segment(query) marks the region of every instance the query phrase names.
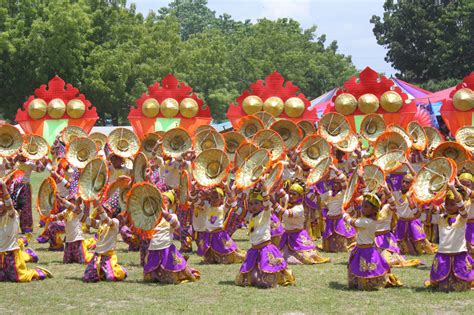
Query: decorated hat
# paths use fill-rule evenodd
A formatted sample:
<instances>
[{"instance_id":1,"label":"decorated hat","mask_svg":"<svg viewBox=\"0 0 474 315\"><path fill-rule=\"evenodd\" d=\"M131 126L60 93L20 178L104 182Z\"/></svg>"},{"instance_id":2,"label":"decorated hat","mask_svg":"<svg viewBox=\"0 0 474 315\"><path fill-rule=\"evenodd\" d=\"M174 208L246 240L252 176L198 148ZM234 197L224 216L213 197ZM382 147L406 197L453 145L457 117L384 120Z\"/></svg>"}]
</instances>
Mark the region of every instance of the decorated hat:
<instances>
[{"instance_id":1,"label":"decorated hat","mask_svg":"<svg viewBox=\"0 0 474 315\"><path fill-rule=\"evenodd\" d=\"M423 151L426 147L428 140L425 131L421 125L416 121L412 121L408 124L407 129L407 131L412 141L413 145L413 146L416 150Z\"/></svg>"},{"instance_id":2,"label":"decorated hat","mask_svg":"<svg viewBox=\"0 0 474 315\"><path fill-rule=\"evenodd\" d=\"M193 143L191 138L189 134L185 129L179 128L173 128L165 133L162 140L163 142L162 146L164 155L175 158L181 156L185 152L192 149Z\"/></svg>"},{"instance_id":3,"label":"decorated hat","mask_svg":"<svg viewBox=\"0 0 474 315\"><path fill-rule=\"evenodd\" d=\"M436 158L426 163L416 176L413 185L414 198L420 203L425 204L435 200L439 200L445 197L447 185L453 178L456 173L452 163L447 158L439 157L441 158Z\"/></svg>"},{"instance_id":4,"label":"decorated hat","mask_svg":"<svg viewBox=\"0 0 474 315\"><path fill-rule=\"evenodd\" d=\"M405 140L408 146L408 148L411 148L412 144L412 142L411 138L407 132L401 126L397 124L391 124L387 126L387 131L391 131L399 133Z\"/></svg>"},{"instance_id":5,"label":"decorated hat","mask_svg":"<svg viewBox=\"0 0 474 315\"><path fill-rule=\"evenodd\" d=\"M433 150L434 149L440 144L444 142L444 138L441 134L436 128L430 127L424 127L424 130L427 137L427 146L429 150Z\"/></svg>"},{"instance_id":6,"label":"decorated hat","mask_svg":"<svg viewBox=\"0 0 474 315\"><path fill-rule=\"evenodd\" d=\"M80 137L71 141L67 147L66 160L73 166L81 169L85 167L89 162L97 156L97 147L95 142L89 138L85 137Z\"/></svg>"},{"instance_id":7,"label":"decorated hat","mask_svg":"<svg viewBox=\"0 0 474 315\"><path fill-rule=\"evenodd\" d=\"M276 120L274 116L265 111L260 111L256 113L253 115L257 117L264 123L265 128L269 128Z\"/></svg>"},{"instance_id":8,"label":"decorated hat","mask_svg":"<svg viewBox=\"0 0 474 315\"><path fill-rule=\"evenodd\" d=\"M148 166L148 160L145 154L141 152L135 157L133 164L133 174L134 182L142 182L146 181L146 173Z\"/></svg>"},{"instance_id":9,"label":"decorated hat","mask_svg":"<svg viewBox=\"0 0 474 315\"><path fill-rule=\"evenodd\" d=\"M447 141L442 143L435 148L433 152L433 158L442 157L449 158L455 161L458 166L463 162L470 158L470 153L460 144L456 142L451 141Z\"/></svg>"},{"instance_id":10,"label":"decorated hat","mask_svg":"<svg viewBox=\"0 0 474 315\"><path fill-rule=\"evenodd\" d=\"M95 142L98 149L100 150L104 149L104 148L107 143L107 137L105 134L98 132L94 132L89 135L89 138Z\"/></svg>"},{"instance_id":11,"label":"decorated hat","mask_svg":"<svg viewBox=\"0 0 474 315\"><path fill-rule=\"evenodd\" d=\"M116 193L118 193L118 202L120 207L122 211L125 211L127 207L128 194L131 188L132 180L130 177L126 176L120 176L107 187L107 190L105 194L107 197L106 199L111 197L112 196Z\"/></svg>"},{"instance_id":12,"label":"decorated hat","mask_svg":"<svg viewBox=\"0 0 474 315\"><path fill-rule=\"evenodd\" d=\"M280 180L282 176L282 174L284 170L284 166L282 161L278 161L278 162L272 165L272 166L263 180L269 192L273 191L276 185Z\"/></svg>"},{"instance_id":13,"label":"decorated hat","mask_svg":"<svg viewBox=\"0 0 474 315\"><path fill-rule=\"evenodd\" d=\"M193 176L196 181L200 185L204 187L213 187L222 183L222 181L226 178L228 171L229 164L229 160L225 152L219 149L212 148L204 151L199 154L194 161L193 168Z\"/></svg>"},{"instance_id":14,"label":"decorated hat","mask_svg":"<svg viewBox=\"0 0 474 315\"><path fill-rule=\"evenodd\" d=\"M234 156L236 152L238 147L244 142L246 141L244 136L241 134L237 132L233 131L230 131L223 134L224 139L226 144L225 149L226 147L226 152L230 160L232 161L234 160Z\"/></svg>"},{"instance_id":15,"label":"decorated hat","mask_svg":"<svg viewBox=\"0 0 474 315\"><path fill-rule=\"evenodd\" d=\"M343 201L343 207L347 209L352 202L356 196L356 195L358 188L359 182L359 178L357 172L353 172L350 177L348 181L348 185L345 191L344 190Z\"/></svg>"},{"instance_id":16,"label":"decorated hat","mask_svg":"<svg viewBox=\"0 0 474 315\"><path fill-rule=\"evenodd\" d=\"M237 149L234 158L234 162L235 166L240 167L242 166L245 159L253 153L258 150L258 148L255 144L247 142L243 142Z\"/></svg>"},{"instance_id":17,"label":"decorated hat","mask_svg":"<svg viewBox=\"0 0 474 315\"><path fill-rule=\"evenodd\" d=\"M378 166L383 171L386 173L390 173L395 171L401 167L402 163L400 162L406 161L406 160L405 156L406 152L399 150L393 150L395 151L390 151L382 155L374 161L374 165Z\"/></svg>"},{"instance_id":18,"label":"decorated hat","mask_svg":"<svg viewBox=\"0 0 474 315\"><path fill-rule=\"evenodd\" d=\"M80 127L71 125L67 127L62 130L62 141L67 145L75 139L79 137L87 137L87 133L81 128Z\"/></svg>"},{"instance_id":19,"label":"decorated hat","mask_svg":"<svg viewBox=\"0 0 474 315\"><path fill-rule=\"evenodd\" d=\"M276 161L280 159L284 155L285 149L285 144L283 140L277 132L273 130L269 129L262 129L255 134L252 140L252 142L260 148L268 150L270 154L272 161Z\"/></svg>"},{"instance_id":20,"label":"decorated hat","mask_svg":"<svg viewBox=\"0 0 474 315\"><path fill-rule=\"evenodd\" d=\"M297 123L297 125L299 128L301 132L302 136L302 138L304 138L309 135L316 133L316 128L313 122L306 120L301 120L301 121Z\"/></svg>"},{"instance_id":21,"label":"decorated hat","mask_svg":"<svg viewBox=\"0 0 474 315\"><path fill-rule=\"evenodd\" d=\"M43 137L35 135L29 134L29 135L23 135L22 155L31 160L37 160L41 159L46 156L49 152L49 146L47 142Z\"/></svg>"},{"instance_id":22,"label":"decorated hat","mask_svg":"<svg viewBox=\"0 0 474 315\"><path fill-rule=\"evenodd\" d=\"M329 167L333 162L333 158L329 156L322 159L320 159L318 163L313 167L308 175L306 182L306 186L311 186L317 183L327 175L330 169Z\"/></svg>"},{"instance_id":23,"label":"decorated hat","mask_svg":"<svg viewBox=\"0 0 474 315\"><path fill-rule=\"evenodd\" d=\"M160 192L155 186L149 183L144 182L138 183L133 186L130 191L127 206L127 211L133 228L139 232L143 233L147 233L153 230L160 221L162 212L163 200L162 194Z\"/></svg>"},{"instance_id":24,"label":"decorated hat","mask_svg":"<svg viewBox=\"0 0 474 315\"><path fill-rule=\"evenodd\" d=\"M347 139L340 142L336 144L335 145L336 148L344 152L353 152L359 145L359 140L355 134L351 132L349 137Z\"/></svg>"},{"instance_id":25,"label":"decorated hat","mask_svg":"<svg viewBox=\"0 0 474 315\"><path fill-rule=\"evenodd\" d=\"M463 173L469 173L473 175L474 175L474 161L470 160L466 160L458 165L458 175L462 174Z\"/></svg>"},{"instance_id":26,"label":"decorated hat","mask_svg":"<svg viewBox=\"0 0 474 315\"><path fill-rule=\"evenodd\" d=\"M154 132L146 134L141 143L140 151L144 153L147 158L149 159L151 158L153 154L153 150L155 147L157 142L161 140L162 138L158 133ZM157 151L156 153L159 154L161 150L161 146L160 146Z\"/></svg>"},{"instance_id":27,"label":"decorated hat","mask_svg":"<svg viewBox=\"0 0 474 315\"><path fill-rule=\"evenodd\" d=\"M330 156L331 147L325 139L318 135L314 134L306 137L302 142L300 146L301 149L300 156L301 161L308 167L312 168L318 166L319 161Z\"/></svg>"},{"instance_id":28,"label":"decorated hat","mask_svg":"<svg viewBox=\"0 0 474 315\"><path fill-rule=\"evenodd\" d=\"M266 171L269 164L271 162L270 155L267 150L263 149L258 149L246 158L243 164L237 170L235 181L237 186L241 189L247 189L254 186L258 182L262 176Z\"/></svg>"},{"instance_id":29,"label":"decorated hat","mask_svg":"<svg viewBox=\"0 0 474 315\"><path fill-rule=\"evenodd\" d=\"M350 128L348 123L345 117L338 113L333 112L324 115L321 119L318 124L318 130L320 135L332 144L338 143L348 138L350 134Z\"/></svg>"},{"instance_id":30,"label":"decorated hat","mask_svg":"<svg viewBox=\"0 0 474 315\"><path fill-rule=\"evenodd\" d=\"M472 126L464 126L459 129L456 133L455 138L457 142L461 144L464 148L470 152L474 151L474 127Z\"/></svg>"},{"instance_id":31,"label":"decorated hat","mask_svg":"<svg viewBox=\"0 0 474 315\"><path fill-rule=\"evenodd\" d=\"M22 145L23 140L21 134L19 130L13 126L9 124L0 125L0 156L5 157L10 157L14 155L18 152Z\"/></svg>"},{"instance_id":32,"label":"decorated hat","mask_svg":"<svg viewBox=\"0 0 474 315\"><path fill-rule=\"evenodd\" d=\"M187 203L189 194L188 193L190 189L191 186L190 179L188 172L185 170L181 173L180 178L178 190L178 198L179 204L183 206Z\"/></svg>"},{"instance_id":33,"label":"decorated hat","mask_svg":"<svg viewBox=\"0 0 474 315\"><path fill-rule=\"evenodd\" d=\"M210 125L201 125L199 126L195 129L194 134L196 135L201 132L204 131L218 131L215 128Z\"/></svg>"},{"instance_id":34,"label":"decorated hat","mask_svg":"<svg viewBox=\"0 0 474 315\"><path fill-rule=\"evenodd\" d=\"M408 147L404 137L400 133L393 131L384 132L376 141L375 144L374 154L377 159L388 152L395 150L400 150L407 153Z\"/></svg>"},{"instance_id":35,"label":"decorated hat","mask_svg":"<svg viewBox=\"0 0 474 315\"><path fill-rule=\"evenodd\" d=\"M243 135L247 138L250 138L254 136L259 130L264 129L264 124L260 119L255 116L249 115L250 116L245 116L243 117L237 122L235 130Z\"/></svg>"},{"instance_id":36,"label":"decorated hat","mask_svg":"<svg viewBox=\"0 0 474 315\"><path fill-rule=\"evenodd\" d=\"M378 188L382 186L385 181L385 177L384 173L381 168L375 165L371 164L372 165L365 165L363 168L363 177L366 185L369 191L369 192L373 192L377 190Z\"/></svg>"},{"instance_id":37,"label":"decorated hat","mask_svg":"<svg viewBox=\"0 0 474 315\"><path fill-rule=\"evenodd\" d=\"M275 131L280 135L284 142L287 149L290 150L296 147L300 143L301 139L301 132L298 127L295 123L289 120L285 119L280 119L272 124L269 128Z\"/></svg>"},{"instance_id":38,"label":"decorated hat","mask_svg":"<svg viewBox=\"0 0 474 315\"><path fill-rule=\"evenodd\" d=\"M56 193L56 184L53 178L47 177L41 184L38 191L37 200L37 208L39 212L41 217L49 217L50 213L55 209L57 204Z\"/></svg>"},{"instance_id":39,"label":"decorated hat","mask_svg":"<svg viewBox=\"0 0 474 315\"><path fill-rule=\"evenodd\" d=\"M375 142L380 135L385 132L386 128L385 122L381 115L373 113L374 114L369 114L364 117L361 123L360 130L361 135L370 142Z\"/></svg>"},{"instance_id":40,"label":"decorated hat","mask_svg":"<svg viewBox=\"0 0 474 315\"><path fill-rule=\"evenodd\" d=\"M83 200L87 201L98 200L100 196L107 184L108 180L108 171L107 166L103 159L99 158L95 158L88 163L84 168L80 176L79 181L79 193Z\"/></svg>"},{"instance_id":41,"label":"decorated hat","mask_svg":"<svg viewBox=\"0 0 474 315\"><path fill-rule=\"evenodd\" d=\"M138 151L140 147L140 141L134 132L128 129L124 128L117 128L110 133L108 139L108 143L113 153L123 158L129 158L134 156Z\"/></svg>"},{"instance_id":42,"label":"decorated hat","mask_svg":"<svg viewBox=\"0 0 474 315\"><path fill-rule=\"evenodd\" d=\"M225 141L223 136L218 132L214 130L205 130L200 132L195 135L194 144L194 148L197 154L198 154L205 150L210 149L217 148L215 149L225 150Z\"/></svg>"}]
</instances>

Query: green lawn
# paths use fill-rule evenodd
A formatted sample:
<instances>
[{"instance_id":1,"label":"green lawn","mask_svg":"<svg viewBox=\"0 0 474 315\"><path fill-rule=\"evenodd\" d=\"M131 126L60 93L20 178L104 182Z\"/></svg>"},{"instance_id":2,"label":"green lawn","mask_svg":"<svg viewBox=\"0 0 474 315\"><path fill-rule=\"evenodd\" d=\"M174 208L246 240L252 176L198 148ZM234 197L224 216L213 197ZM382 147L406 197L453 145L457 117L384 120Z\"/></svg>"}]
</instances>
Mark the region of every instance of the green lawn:
<instances>
[{"instance_id":1,"label":"green lawn","mask_svg":"<svg viewBox=\"0 0 474 315\"><path fill-rule=\"evenodd\" d=\"M143 283L138 253L126 253L124 243L120 242L117 253L119 260L129 271L129 276L123 283L108 283L84 284L81 279L86 266L80 265L62 265L62 253L46 251L47 245L41 245L32 240L32 246L40 256L39 264L51 270L56 275L54 279L24 284L8 283L0 283L0 314L11 313L20 314L67 313L182 313L343 313L348 314L355 313L467 313L472 312L474 304L474 292L456 293L440 293L424 288L423 282L429 275L431 256L422 257L428 265L417 268L394 269L405 285L403 288L386 289L376 292L360 292L347 289L346 268L347 254L329 254L333 261L329 264L310 266L292 266L298 284L293 287L284 287L268 290L237 287L232 283L239 269L239 265L200 265L200 258L192 254L188 263L201 271L202 278L199 282L180 285L164 285ZM235 238L240 248L246 249L248 245L245 232L239 230ZM39 177L35 177L35 185L39 183Z\"/></svg>"}]
</instances>

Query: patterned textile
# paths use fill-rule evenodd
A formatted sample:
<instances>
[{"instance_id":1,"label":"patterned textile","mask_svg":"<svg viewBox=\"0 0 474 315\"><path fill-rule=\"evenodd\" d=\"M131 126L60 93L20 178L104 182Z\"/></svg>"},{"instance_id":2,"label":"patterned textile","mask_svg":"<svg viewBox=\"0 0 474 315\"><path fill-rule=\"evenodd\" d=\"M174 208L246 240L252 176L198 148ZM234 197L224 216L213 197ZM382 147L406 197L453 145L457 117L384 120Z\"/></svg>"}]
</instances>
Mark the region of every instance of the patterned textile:
<instances>
[{"instance_id":1,"label":"patterned textile","mask_svg":"<svg viewBox=\"0 0 474 315\"><path fill-rule=\"evenodd\" d=\"M180 223L180 236L181 250L185 251L189 251L192 247L191 243L193 232L192 225L192 221L193 211L189 208L185 208L178 206L177 209L177 213L178 219Z\"/></svg>"},{"instance_id":2,"label":"patterned textile","mask_svg":"<svg viewBox=\"0 0 474 315\"><path fill-rule=\"evenodd\" d=\"M22 175L16 176L12 182L10 189L10 192L15 209L19 212L20 218L20 227L22 233L29 233L33 231L32 201L32 197L31 184L28 182L23 182L24 174Z\"/></svg>"},{"instance_id":3,"label":"patterned textile","mask_svg":"<svg viewBox=\"0 0 474 315\"><path fill-rule=\"evenodd\" d=\"M64 248L64 243L62 237L62 236L65 232L65 226L64 222L60 221L56 221L48 224L46 228L47 231L46 234L50 244L49 249L51 251L62 251Z\"/></svg>"},{"instance_id":4,"label":"patterned textile","mask_svg":"<svg viewBox=\"0 0 474 315\"><path fill-rule=\"evenodd\" d=\"M450 282L441 285L446 289L458 290L449 283L455 283L453 278L470 283L474 280L474 269L473 271L474 259L466 252L462 252L455 254L449 254L437 253L433 261L430 277L431 284L435 286L445 281Z\"/></svg>"},{"instance_id":5,"label":"patterned textile","mask_svg":"<svg viewBox=\"0 0 474 315\"><path fill-rule=\"evenodd\" d=\"M63 260L63 263L68 264L72 263L76 263L83 264L88 263L93 259L93 254L88 251L85 244L83 240L79 240L74 242L66 243L65 244Z\"/></svg>"},{"instance_id":6,"label":"patterned textile","mask_svg":"<svg viewBox=\"0 0 474 315\"><path fill-rule=\"evenodd\" d=\"M240 263L244 260L245 254L238 249L234 241L229 236L226 231L220 230L221 231L209 232L203 232L198 234L198 238L196 241L198 246L197 255L204 257L204 262L210 264L214 263L221 264L227 264Z\"/></svg>"},{"instance_id":7,"label":"patterned textile","mask_svg":"<svg viewBox=\"0 0 474 315\"><path fill-rule=\"evenodd\" d=\"M331 259L322 257L319 252L318 252L314 243L308 234L306 230L303 230L291 232L285 231L281 239L279 247L288 263L293 264L314 264L327 263Z\"/></svg>"},{"instance_id":8,"label":"patterned textile","mask_svg":"<svg viewBox=\"0 0 474 315\"><path fill-rule=\"evenodd\" d=\"M118 264L116 255L114 251L109 252L104 254L94 254L93 258L88 264L84 273L83 280L86 282L111 281L120 281L124 280L127 276L127 271L125 268Z\"/></svg>"},{"instance_id":9,"label":"patterned textile","mask_svg":"<svg viewBox=\"0 0 474 315\"><path fill-rule=\"evenodd\" d=\"M46 278L46 274L42 270L38 268L32 269L28 269L19 249L11 251L5 252L0 252L0 281L25 282L29 282L35 280L42 280Z\"/></svg>"}]
</instances>

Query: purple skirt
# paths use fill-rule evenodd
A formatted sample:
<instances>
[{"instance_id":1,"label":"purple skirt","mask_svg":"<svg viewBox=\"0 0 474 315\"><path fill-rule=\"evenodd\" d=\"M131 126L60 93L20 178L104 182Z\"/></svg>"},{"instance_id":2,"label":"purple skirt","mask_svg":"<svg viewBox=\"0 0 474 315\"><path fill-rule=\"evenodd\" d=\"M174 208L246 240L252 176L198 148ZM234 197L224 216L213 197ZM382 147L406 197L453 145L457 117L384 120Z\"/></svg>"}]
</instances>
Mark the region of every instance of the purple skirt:
<instances>
[{"instance_id":1,"label":"purple skirt","mask_svg":"<svg viewBox=\"0 0 474 315\"><path fill-rule=\"evenodd\" d=\"M434 258L430 275L431 282L440 282L445 280L452 272L456 278L460 280L469 282L474 281L474 270L472 267L474 264L474 259L466 252L459 253L450 255L441 253L437 253Z\"/></svg>"},{"instance_id":2,"label":"purple skirt","mask_svg":"<svg viewBox=\"0 0 474 315\"><path fill-rule=\"evenodd\" d=\"M285 232L282 237L279 246L282 251L285 246L294 251L311 250L316 248L314 243L305 229L294 232Z\"/></svg>"},{"instance_id":3,"label":"purple skirt","mask_svg":"<svg viewBox=\"0 0 474 315\"><path fill-rule=\"evenodd\" d=\"M322 235L323 239L327 239L335 233L342 236L346 238L351 238L355 237L356 233L356 231L354 227L346 223L342 217L342 216L339 218L335 219L331 219L327 216L326 219L325 229Z\"/></svg>"},{"instance_id":4,"label":"purple skirt","mask_svg":"<svg viewBox=\"0 0 474 315\"><path fill-rule=\"evenodd\" d=\"M114 266L113 256L101 255L95 254L92 260L88 263L83 277L83 281L88 282L97 282L101 280L110 281L118 281L122 280L127 277L127 270L123 267L115 263ZM124 276L116 275L116 271L113 269L119 269Z\"/></svg>"},{"instance_id":5,"label":"purple skirt","mask_svg":"<svg viewBox=\"0 0 474 315\"><path fill-rule=\"evenodd\" d=\"M353 274L358 277L365 278L370 278L379 277L391 272L389 265L386 260L382 257L380 253L375 246L367 247L360 247L357 245L351 252L349 259L348 267Z\"/></svg>"},{"instance_id":6,"label":"purple skirt","mask_svg":"<svg viewBox=\"0 0 474 315\"><path fill-rule=\"evenodd\" d=\"M147 260L144 266L144 274L150 273L160 268L164 270L174 272L178 272L184 270L187 266L187 262L185 259L172 243L168 248L163 249L159 250L149 250Z\"/></svg>"},{"instance_id":7,"label":"purple skirt","mask_svg":"<svg viewBox=\"0 0 474 315\"><path fill-rule=\"evenodd\" d=\"M399 242L407 238L412 241L418 241L424 239L426 239L426 235L423 228L421 221L418 219L409 220L409 221L399 219L397 223L396 230L396 237Z\"/></svg>"},{"instance_id":8,"label":"purple skirt","mask_svg":"<svg viewBox=\"0 0 474 315\"><path fill-rule=\"evenodd\" d=\"M384 249L389 251L393 253L397 253L400 254L400 249L398 246L397 241L394 234L390 231L389 231L382 234L376 236L375 241L376 246L381 249L384 250Z\"/></svg>"},{"instance_id":9,"label":"purple skirt","mask_svg":"<svg viewBox=\"0 0 474 315\"><path fill-rule=\"evenodd\" d=\"M197 254L204 257L208 250L211 249L222 256L224 255L228 255L237 250L237 247L235 243L230 237L228 233L224 229L217 232L205 232L199 233L197 243L198 247Z\"/></svg>"},{"instance_id":10,"label":"purple skirt","mask_svg":"<svg viewBox=\"0 0 474 315\"><path fill-rule=\"evenodd\" d=\"M474 221L468 221L466 225L466 239L467 243L472 245L473 247L474 245Z\"/></svg>"},{"instance_id":11,"label":"purple skirt","mask_svg":"<svg viewBox=\"0 0 474 315\"><path fill-rule=\"evenodd\" d=\"M275 213L272 213L271 218L271 223L270 221L271 229L271 237L277 237L283 235L284 231L284 229L278 217Z\"/></svg>"},{"instance_id":12,"label":"purple skirt","mask_svg":"<svg viewBox=\"0 0 474 315\"><path fill-rule=\"evenodd\" d=\"M244 261L240 269L240 273L247 273L251 271L255 268L257 268L261 271L267 273L276 273L284 270L287 266L286 262L278 248L270 243L258 249L252 248L248 250Z\"/></svg>"}]
</instances>

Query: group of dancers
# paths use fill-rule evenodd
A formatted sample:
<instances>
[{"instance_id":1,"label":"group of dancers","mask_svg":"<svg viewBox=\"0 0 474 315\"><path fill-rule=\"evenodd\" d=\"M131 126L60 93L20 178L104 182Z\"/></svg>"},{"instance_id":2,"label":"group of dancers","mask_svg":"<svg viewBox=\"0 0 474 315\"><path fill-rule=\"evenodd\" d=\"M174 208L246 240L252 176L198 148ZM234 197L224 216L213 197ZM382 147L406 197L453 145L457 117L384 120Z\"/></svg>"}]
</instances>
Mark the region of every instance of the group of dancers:
<instances>
[{"instance_id":1,"label":"group of dancers","mask_svg":"<svg viewBox=\"0 0 474 315\"><path fill-rule=\"evenodd\" d=\"M90 164L80 167L72 165L68 153L73 147L65 135L67 128L57 136L49 155L36 160L27 159L22 149L1 160L0 219L0 281L26 282L45 279L54 275L43 267L29 268L26 263L35 263L39 259L29 245L33 228L32 209L41 206L33 202L30 175L34 172L45 172L54 190L51 196L54 207L49 214L40 213L38 243L49 243L49 251L63 251L63 263L86 264L83 279L87 282L126 280L127 269L120 264L116 251L119 236L131 252L139 252L144 280L172 284L198 281L202 274L187 263L188 254L195 250L205 264L241 264L235 279L235 285L267 288L296 284L296 278L289 265L307 265L329 263L323 252L348 252L348 286L355 289L370 290L402 285L401 280L391 272L393 267L414 267L424 262L417 259L407 260L404 255L434 254L430 277L426 284L444 291L471 290L474 281L473 260L474 246L473 173L458 164L458 171L444 185L438 199L424 204L414 193L420 171L433 159L431 149L417 151L413 146L401 161L397 173L385 172L383 181L373 186L374 176L367 173L372 165L383 168L375 155L373 143L363 144L362 137L356 134L357 144L346 153L339 144L326 141L321 132L301 130L298 142L277 156L273 153L279 148L266 147L255 139L255 135L245 135L234 152L230 152L231 144L219 149L219 141L214 141L207 150L219 150L217 170L198 157L206 153L197 137L190 147L175 146L176 154L169 154L165 147L173 133L155 134L156 140L147 152L143 145L131 156L124 155L106 140L97 141L97 154L107 165L107 181L100 185L97 199L89 200L81 193L80 178ZM140 215L146 217L146 207L153 209L154 226L147 230L140 227L140 218L130 213L140 213L130 201L133 188L145 184L155 187L160 194L158 206L143 203L144 211ZM310 137L329 144L329 160L306 153ZM238 229L246 229L250 245L246 251L238 247L232 238ZM134 169L134 161L140 153L146 153L142 178ZM209 126L199 132L218 133ZM260 158L255 152L263 149L268 152ZM209 185L197 175L214 180ZM256 151L243 154L246 145ZM184 173L187 177L188 186L181 182ZM312 142L323 152L322 143ZM313 165L304 160L310 157L314 159ZM79 134L79 139L90 137Z\"/></svg>"}]
</instances>

